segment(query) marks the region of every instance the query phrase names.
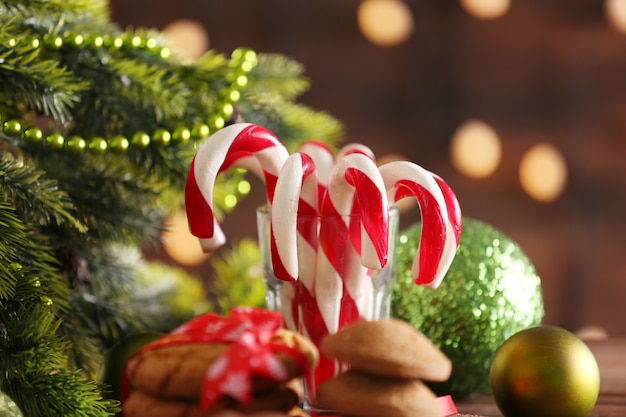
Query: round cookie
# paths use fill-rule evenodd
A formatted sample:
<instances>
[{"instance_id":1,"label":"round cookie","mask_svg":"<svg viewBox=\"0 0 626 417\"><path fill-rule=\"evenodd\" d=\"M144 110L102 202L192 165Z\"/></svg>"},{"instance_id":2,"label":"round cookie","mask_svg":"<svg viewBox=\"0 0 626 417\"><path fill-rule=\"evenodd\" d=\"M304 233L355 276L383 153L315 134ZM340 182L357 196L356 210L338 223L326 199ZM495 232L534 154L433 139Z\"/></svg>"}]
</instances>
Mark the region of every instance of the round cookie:
<instances>
[{"instance_id":1,"label":"round cookie","mask_svg":"<svg viewBox=\"0 0 626 417\"><path fill-rule=\"evenodd\" d=\"M138 390L131 391L121 406L125 417L212 417L220 413L242 413L246 415L255 415L259 413L262 417L267 412L267 417L274 416L281 416L286 417L288 412L294 408L301 400L297 394L287 386L277 385L274 389L253 395L249 402L239 402L232 398L224 396L208 410L204 411L200 409L197 401L173 400L162 399Z\"/></svg>"},{"instance_id":2,"label":"round cookie","mask_svg":"<svg viewBox=\"0 0 626 417\"><path fill-rule=\"evenodd\" d=\"M288 347L289 348L295 349L302 354L307 364L297 364L292 360L286 360L285 354L281 352L276 353L278 356L283 358L283 363L289 368L289 366L298 365L297 369L287 369L290 375L298 376L302 374L303 371L302 366L308 367L310 369L314 369L317 365L319 361L319 351L313 342L301 335L293 331L282 328L277 330L271 338L270 342Z\"/></svg>"},{"instance_id":3,"label":"round cookie","mask_svg":"<svg viewBox=\"0 0 626 417\"><path fill-rule=\"evenodd\" d=\"M196 400L204 379L206 371L215 360L227 351L229 344L226 343L197 343L165 346L143 352L130 358L126 365L126 376L132 389L141 391L159 398L181 400ZM300 353L305 363L298 363L298 359L291 356L287 353L279 350L276 355L283 364L287 372L286 382L301 375L304 367L314 367L317 363L319 355L314 345L299 334L280 328L271 338L271 343L295 349ZM259 392L275 385L275 382L254 378L252 392Z\"/></svg>"},{"instance_id":4,"label":"round cookie","mask_svg":"<svg viewBox=\"0 0 626 417\"><path fill-rule=\"evenodd\" d=\"M251 413L246 413L246 414L236 411L229 410L225 410L212 415L212 417L288 417L291 415L280 412L266 411Z\"/></svg>"},{"instance_id":5,"label":"round cookie","mask_svg":"<svg viewBox=\"0 0 626 417\"><path fill-rule=\"evenodd\" d=\"M349 370L333 378L324 381L318 388L317 398L321 407L339 412L345 415L364 417L430 417L440 417L440 408L435 396L424 383L418 380L387 378L372 375L353 370Z\"/></svg>"},{"instance_id":6,"label":"round cookie","mask_svg":"<svg viewBox=\"0 0 626 417\"><path fill-rule=\"evenodd\" d=\"M310 415L300 407L295 407L289 411L288 414L289 417L310 417Z\"/></svg>"},{"instance_id":7,"label":"round cookie","mask_svg":"<svg viewBox=\"0 0 626 417\"><path fill-rule=\"evenodd\" d=\"M383 319L374 321L361 321L353 323L326 337L322 340L320 349L321 353L329 357L349 363L353 369L376 375L396 378L419 379L427 381L444 381L449 378L452 368L452 363L427 337L402 320L394 319Z\"/></svg>"},{"instance_id":8,"label":"round cookie","mask_svg":"<svg viewBox=\"0 0 626 417\"><path fill-rule=\"evenodd\" d=\"M197 399L207 368L220 356L226 351L229 345L221 343L213 344L189 344L168 346L146 351L129 359L126 365L126 375L133 390L140 390L158 398L192 400Z\"/></svg>"},{"instance_id":9,"label":"round cookie","mask_svg":"<svg viewBox=\"0 0 626 417\"><path fill-rule=\"evenodd\" d=\"M228 399L221 399L209 410L205 412L201 411L196 402L188 401L168 401L157 398L141 391L136 390L129 393L122 405L122 410L124 417L211 417L217 412L224 410L228 407Z\"/></svg>"}]
</instances>

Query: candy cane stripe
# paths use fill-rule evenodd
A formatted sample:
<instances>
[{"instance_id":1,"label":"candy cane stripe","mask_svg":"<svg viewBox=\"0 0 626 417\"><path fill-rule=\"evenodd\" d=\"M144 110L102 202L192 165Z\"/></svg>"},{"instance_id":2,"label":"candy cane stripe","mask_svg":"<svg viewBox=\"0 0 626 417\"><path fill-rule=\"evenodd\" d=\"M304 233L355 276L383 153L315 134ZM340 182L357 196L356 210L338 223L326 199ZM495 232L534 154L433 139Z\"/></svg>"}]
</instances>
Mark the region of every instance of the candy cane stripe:
<instances>
[{"instance_id":1,"label":"candy cane stripe","mask_svg":"<svg viewBox=\"0 0 626 417\"><path fill-rule=\"evenodd\" d=\"M278 173L288 155L287 151L277 138L268 130L259 126L245 123L238 123L226 127L216 132L204 142L194 157L190 167L185 187L185 202L190 232L200 239L201 246L206 253L212 251L224 244L225 238L215 217L213 207L213 191L217 176L222 172L228 169L240 166L251 170L265 181L267 198L271 204Z\"/></svg>"}]
</instances>

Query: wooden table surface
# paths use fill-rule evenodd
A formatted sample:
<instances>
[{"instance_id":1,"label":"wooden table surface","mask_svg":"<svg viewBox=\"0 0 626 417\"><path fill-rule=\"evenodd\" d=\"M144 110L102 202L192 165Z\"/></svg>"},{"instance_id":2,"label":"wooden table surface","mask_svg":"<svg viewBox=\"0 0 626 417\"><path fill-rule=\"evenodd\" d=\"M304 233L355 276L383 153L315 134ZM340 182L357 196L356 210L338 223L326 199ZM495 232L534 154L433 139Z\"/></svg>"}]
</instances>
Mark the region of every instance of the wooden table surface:
<instances>
[{"instance_id":1,"label":"wooden table surface","mask_svg":"<svg viewBox=\"0 0 626 417\"><path fill-rule=\"evenodd\" d=\"M600 387L600 394L597 402L589 417L626 417L626 338L588 341L586 342L594 354L599 365L601 378ZM486 393L456 403L459 413L466 414L473 414L488 417L501 417L502 415L494 403L490 395Z\"/></svg>"}]
</instances>

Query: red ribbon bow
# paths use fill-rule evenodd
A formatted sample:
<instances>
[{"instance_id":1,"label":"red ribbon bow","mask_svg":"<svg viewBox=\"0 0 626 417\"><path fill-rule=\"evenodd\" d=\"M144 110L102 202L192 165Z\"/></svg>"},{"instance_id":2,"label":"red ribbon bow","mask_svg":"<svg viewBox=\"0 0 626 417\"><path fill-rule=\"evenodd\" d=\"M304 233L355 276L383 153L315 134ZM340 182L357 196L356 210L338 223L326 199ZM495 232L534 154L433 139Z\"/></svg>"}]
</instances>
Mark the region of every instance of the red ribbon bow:
<instances>
[{"instance_id":1,"label":"red ribbon bow","mask_svg":"<svg viewBox=\"0 0 626 417\"><path fill-rule=\"evenodd\" d=\"M274 355L278 351L287 353L301 365L306 362L301 352L271 342L272 336L282 325L282 317L280 313L252 308L236 308L231 310L230 315L226 317L210 314L204 314L190 320L163 337L143 347L138 353L157 348L179 344L198 343L230 343L229 349L206 370L200 394L200 408L204 411L208 410L222 395L228 395L242 402L250 401L252 377L257 376L276 381L283 381L289 376L282 362ZM123 381L122 390L124 399L128 391L127 383Z\"/></svg>"}]
</instances>

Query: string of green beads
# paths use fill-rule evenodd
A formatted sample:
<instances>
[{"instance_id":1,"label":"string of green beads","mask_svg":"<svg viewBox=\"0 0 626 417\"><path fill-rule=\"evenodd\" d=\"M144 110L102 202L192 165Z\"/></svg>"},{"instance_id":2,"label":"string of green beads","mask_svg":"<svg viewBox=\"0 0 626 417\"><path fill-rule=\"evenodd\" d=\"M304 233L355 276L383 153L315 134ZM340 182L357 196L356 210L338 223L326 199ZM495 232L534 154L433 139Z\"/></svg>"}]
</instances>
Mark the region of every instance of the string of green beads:
<instances>
[{"instance_id":1,"label":"string of green beads","mask_svg":"<svg viewBox=\"0 0 626 417\"><path fill-rule=\"evenodd\" d=\"M101 154L109 150L115 152L124 152L130 148L144 149L151 145L164 146L201 140L209 136L211 132L222 128L234 113L234 106L240 99L242 90L248 83L248 74L257 64L257 56L254 50L246 48L238 48L233 51L229 63L230 72L225 77L228 86L219 91L214 114L204 123L200 123L193 126L179 126L170 131L164 128L158 128L151 134L141 131L133 133L129 139L121 135L116 135L110 138L98 137L84 138L74 134L67 139L59 132L44 132L39 128L30 126L23 130L21 122L13 119L2 121L2 132L8 136L32 144L42 144L50 149L80 153L86 150L94 154ZM95 35L84 35L77 33L67 32L63 34L45 34L41 41L34 37L30 44L35 48L42 47L52 51L67 48L87 47L96 50L105 47L110 54L122 49L129 50L144 50L166 60L172 56L169 48L159 45L156 39L126 32L120 35L107 34L103 36Z\"/></svg>"}]
</instances>

